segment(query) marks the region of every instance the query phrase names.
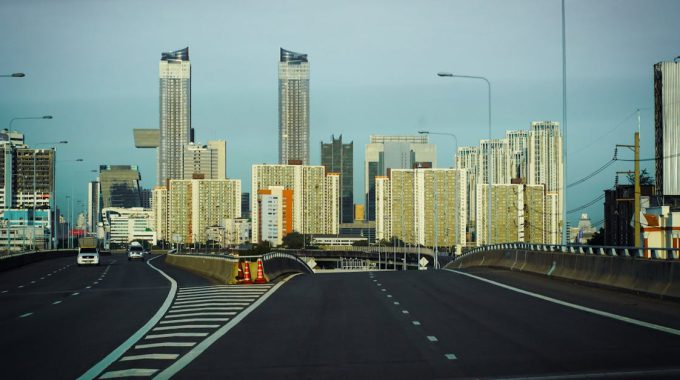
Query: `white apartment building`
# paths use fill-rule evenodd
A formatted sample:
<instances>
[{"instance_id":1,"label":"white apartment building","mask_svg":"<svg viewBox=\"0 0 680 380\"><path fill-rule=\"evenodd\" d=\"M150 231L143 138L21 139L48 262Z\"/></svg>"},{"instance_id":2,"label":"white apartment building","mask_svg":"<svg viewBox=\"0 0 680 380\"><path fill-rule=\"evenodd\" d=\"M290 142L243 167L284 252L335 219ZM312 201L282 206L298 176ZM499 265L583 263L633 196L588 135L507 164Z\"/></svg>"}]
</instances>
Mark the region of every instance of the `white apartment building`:
<instances>
[{"instance_id":1,"label":"white apartment building","mask_svg":"<svg viewBox=\"0 0 680 380\"><path fill-rule=\"evenodd\" d=\"M156 233L154 229L154 214L152 210L139 207L127 208L111 207L102 209L102 218L105 232L109 243L120 244L127 244L133 241L147 241L152 245L156 245L157 241Z\"/></svg>"}]
</instances>

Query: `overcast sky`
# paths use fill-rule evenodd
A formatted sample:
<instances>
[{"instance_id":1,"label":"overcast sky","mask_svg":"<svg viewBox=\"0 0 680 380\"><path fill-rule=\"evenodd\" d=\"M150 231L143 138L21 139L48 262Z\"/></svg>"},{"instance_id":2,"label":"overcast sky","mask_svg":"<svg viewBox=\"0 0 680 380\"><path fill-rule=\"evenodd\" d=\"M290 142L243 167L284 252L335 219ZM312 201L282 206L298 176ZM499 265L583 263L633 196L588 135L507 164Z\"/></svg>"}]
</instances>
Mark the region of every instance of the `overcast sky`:
<instances>
[{"instance_id":1,"label":"overcast sky","mask_svg":"<svg viewBox=\"0 0 680 380\"><path fill-rule=\"evenodd\" d=\"M532 120L562 120L561 11L560 0L507 1L249 1L3 0L0 5L0 74L25 71L27 78L0 81L0 122L7 124L12 117L53 114L53 121L16 121L13 128L25 132L28 144L66 140L70 143L59 148L58 181L59 202L69 193L86 203L86 183L97 176L90 171L102 164L138 164L145 188L155 186L156 151L133 148L132 128L159 128L159 92L158 63L162 52L189 46L192 65L192 121L197 141L227 139L228 177L241 179L244 191L249 191L252 163L276 163L278 144L277 64L279 47L310 54L311 164L319 164L320 142L341 134L344 141L354 141L355 171L355 203L363 203L363 158L370 134L415 134L420 129L456 133L460 145L475 145L487 135L486 88L483 82L435 77L438 70L487 77L492 85L493 136L501 138L508 129L528 129ZM633 111L641 109L642 158L653 157L653 63L680 56L680 1L567 0L568 182L575 181L611 159L615 143L632 143L637 121ZM632 169L632 163L620 162L587 182L567 191L568 209L584 204L614 184L614 171ZM455 144L449 136L432 136L431 142L438 144L439 166L451 166ZM586 210L595 222L603 218L600 203Z\"/></svg>"}]
</instances>

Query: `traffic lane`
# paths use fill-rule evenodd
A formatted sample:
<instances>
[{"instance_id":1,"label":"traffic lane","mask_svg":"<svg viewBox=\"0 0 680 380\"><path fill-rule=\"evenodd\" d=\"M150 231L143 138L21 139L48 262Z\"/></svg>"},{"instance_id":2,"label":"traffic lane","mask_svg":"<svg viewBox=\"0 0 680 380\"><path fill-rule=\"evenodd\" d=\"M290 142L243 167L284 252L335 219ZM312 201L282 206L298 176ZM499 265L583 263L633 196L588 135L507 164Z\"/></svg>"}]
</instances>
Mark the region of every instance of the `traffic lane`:
<instances>
[{"instance_id":1,"label":"traffic lane","mask_svg":"<svg viewBox=\"0 0 680 380\"><path fill-rule=\"evenodd\" d=\"M182 379L207 378L223 376L257 378L288 378L292 379L311 378L428 378L459 374L451 363L433 351L433 347L424 337L409 329L410 322L393 302L385 302L387 298L366 273L346 274L302 275L293 278L200 356L174 377Z\"/></svg>"},{"instance_id":2,"label":"traffic lane","mask_svg":"<svg viewBox=\"0 0 680 380\"><path fill-rule=\"evenodd\" d=\"M216 284L217 282L186 270L179 267L168 264L165 261L167 256L165 254L161 254L162 257L154 261L154 265L177 281L179 288L194 286L204 286ZM159 255L151 255L155 257Z\"/></svg>"},{"instance_id":3,"label":"traffic lane","mask_svg":"<svg viewBox=\"0 0 680 380\"><path fill-rule=\"evenodd\" d=\"M5 271L0 272L0 298L6 294L15 292L31 286L38 282L52 277L56 272L70 265L75 265L76 260L75 255L71 257L66 257L43 260ZM32 285L30 281L35 281Z\"/></svg>"},{"instance_id":4,"label":"traffic lane","mask_svg":"<svg viewBox=\"0 0 680 380\"><path fill-rule=\"evenodd\" d=\"M662 368L668 367L677 368L680 351L680 337L592 314L535 298L448 271L411 271L403 273L382 273L378 277L409 310L413 319L419 321L423 334L437 337L438 343L455 353L458 368L468 377L529 376Z\"/></svg>"},{"instance_id":5,"label":"traffic lane","mask_svg":"<svg viewBox=\"0 0 680 380\"><path fill-rule=\"evenodd\" d=\"M495 268L481 268L469 268L464 271L484 278L502 283L564 301L617 314L644 321L674 328L680 330L680 302L671 300L665 300L645 295L640 295L624 291L618 291L611 289L534 274Z\"/></svg>"},{"instance_id":6,"label":"traffic lane","mask_svg":"<svg viewBox=\"0 0 680 380\"><path fill-rule=\"evenodd\" d=\"M49 265L30 265L17 269L19 276L12 271L4 272L13 278L6 280L17 285L0 295L0 323L10 321L28 313L35 313L50 306L54 302L66 299L74 292L81 291L93 283L106 269L107 265L115 261L108 257L102 259L102 266L77 267L75 256L70 258L47 260L54 262Z\"/></svg>"},{"instance_id":7,"label":"traffic lane","mask_svg":"<svg viewBox=\"0 0 680 380\"><path fill-rule=\"evenodd\" d=\"M128 262L123 255L114 255L108 272L91 280L91 288L69 293L68 297L57 304L48 301L45 307L24 318L17 318L0 324L0 334L3 340L0 357L4 378L75 378L83 373L117 347L150 319L161 305L169 290L169 283L164 277L143 262ZM81 278L91 272L89 267L75 267L68 271L71 278Z\"/></svg>"}]
</instances>

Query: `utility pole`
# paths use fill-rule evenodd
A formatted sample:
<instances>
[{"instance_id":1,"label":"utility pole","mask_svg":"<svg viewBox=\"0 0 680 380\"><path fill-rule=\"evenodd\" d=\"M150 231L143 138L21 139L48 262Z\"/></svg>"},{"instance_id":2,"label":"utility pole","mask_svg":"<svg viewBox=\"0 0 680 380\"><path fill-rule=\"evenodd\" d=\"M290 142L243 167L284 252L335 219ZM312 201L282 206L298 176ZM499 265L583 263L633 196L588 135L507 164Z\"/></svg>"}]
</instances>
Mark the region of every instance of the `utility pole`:
<instances>
[{"instance_id":1,"label":"utility pole","mask_svg":"<svg viewBox=\"0 0 680 380\"><path fill-rule=\"evenodd\" d=\"M635 159L634 164L634 174L635 178L634 189L634 243L636 248L640 247L641 230L640 219L640 213L641 209L640 200L641 191L640 184L640 179L639 142L639 131L635 133L634 150L634 155ZM639 119L639 113L638 115L638 121Z\"/></svg>"}]
</instances>

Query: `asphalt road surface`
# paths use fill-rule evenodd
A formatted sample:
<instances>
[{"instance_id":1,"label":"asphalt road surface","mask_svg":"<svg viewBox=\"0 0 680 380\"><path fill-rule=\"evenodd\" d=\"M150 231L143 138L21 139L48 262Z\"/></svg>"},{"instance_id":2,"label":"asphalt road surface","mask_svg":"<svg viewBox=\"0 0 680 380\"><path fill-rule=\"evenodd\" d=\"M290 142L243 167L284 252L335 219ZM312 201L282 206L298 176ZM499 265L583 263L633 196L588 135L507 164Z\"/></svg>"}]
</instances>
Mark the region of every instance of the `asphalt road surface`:
<instances>
[{"instance_id":1,"label":"asphalt road surface","mask_svg":"<svg viewBox=\"0 0 680 380\"><path fill-rule=\"evenodd\" d=\"M198 276L164 264L161 257L151 262L177 282L177 294L157 325L97 375L106 377L171 375L181 379L214 378L283 379L352 378L578 378L591 377L642 378L680 378L680 302L666 301L503 270L475 269L460 273L448 271L369 272L294 276L281 285L246 288L218 286ZM3 378L75 378L86 373L153 318L170 293L170 282L145 262L128 262L124 255L103 256L100 267L76 267L74 258L46 260L0 274L0 362Z\"/></svg>"}]
</instances>

